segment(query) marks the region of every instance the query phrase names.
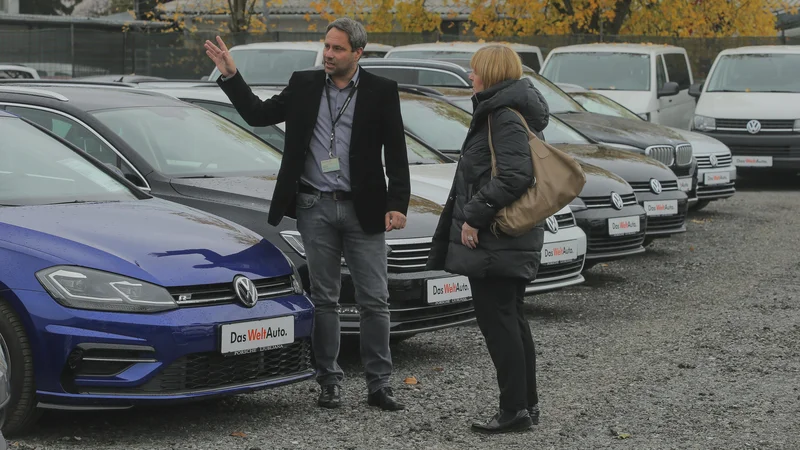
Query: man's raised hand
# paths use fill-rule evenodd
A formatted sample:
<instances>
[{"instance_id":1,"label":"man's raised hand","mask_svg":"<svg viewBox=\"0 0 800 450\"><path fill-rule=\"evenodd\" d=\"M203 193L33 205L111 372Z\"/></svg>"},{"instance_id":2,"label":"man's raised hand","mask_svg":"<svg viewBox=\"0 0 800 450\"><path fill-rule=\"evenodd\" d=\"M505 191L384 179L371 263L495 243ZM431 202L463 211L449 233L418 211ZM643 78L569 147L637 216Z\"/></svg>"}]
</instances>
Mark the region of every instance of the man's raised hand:
<instances>
[{"instance_id":1,"label":"man's raised hand","mask_svg":"<svg viewBox=\"0 0 800 450\"><path fill-rule=\"evenodd\" d=\"M224 77L229 78L236 74L236 67L232 57L229 52L227 47L220 37L216 35L216 40L219 46L207 39L204 45L207 54L215 64Z\"/></svg>"}]
</instances>

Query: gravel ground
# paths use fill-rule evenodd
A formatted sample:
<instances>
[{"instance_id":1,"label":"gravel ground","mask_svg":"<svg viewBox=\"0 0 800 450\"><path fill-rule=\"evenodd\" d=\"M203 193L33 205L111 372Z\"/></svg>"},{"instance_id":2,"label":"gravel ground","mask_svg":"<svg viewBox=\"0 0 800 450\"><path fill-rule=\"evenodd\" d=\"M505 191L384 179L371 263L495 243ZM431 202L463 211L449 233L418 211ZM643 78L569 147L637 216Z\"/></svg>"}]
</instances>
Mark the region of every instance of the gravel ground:
<instances>
[{"instance_id":1,"label":"gravel ground","mask_svg":"<svg viewBox=\"0 0 800 450\"><path fill-rule=\"evenodd\" d=\"M800 278L800 226L800 183L780 186L748 185L733 197L691 214L688 233L655 243L646 255L593 268L582 286L530 298L528 310L538 351L542 421L531 432L490 437L475 435L468 428L474 418L493 414L498 393L489 356L476 325L416 336L393 347L395 391L409 408L399 413L384 413L368 407L356 351L341 356L347 375L343 409L332 411L316 408L316 383L308 382L275 390L185 406L106 413L46 413L36 430L23 440L9 442L11 449L151 449L396 448L790 448L800 446ZM414 376L420 383L414 386L403 384L404 378Z\"/></svg>"}]
</instances>

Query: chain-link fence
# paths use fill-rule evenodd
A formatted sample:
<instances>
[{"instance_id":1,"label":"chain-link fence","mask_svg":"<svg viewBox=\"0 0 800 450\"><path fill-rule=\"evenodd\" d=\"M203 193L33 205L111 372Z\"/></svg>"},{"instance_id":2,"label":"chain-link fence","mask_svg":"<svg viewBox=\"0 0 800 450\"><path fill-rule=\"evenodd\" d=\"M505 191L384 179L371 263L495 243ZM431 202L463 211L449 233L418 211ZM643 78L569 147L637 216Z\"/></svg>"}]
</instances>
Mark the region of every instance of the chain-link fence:
<instances>
[{"instance_id":1,"label":"chain-link fence","mask_svg":"<svg viewBox=\"0 0 800 450\"><path fill-rule=\"evenodd\" d=\"M214 39L215 33L195 33L83 29L73 28L0 30L0 63L21 63L37 69L42 77L55 78L68 78L104 74L129 74L148 75L176 79L198 79L212 72L213 65L206 55L203 45L206 39ZM674 45L686 48L690 58L695 78L704 78L717 54L724 49L749 45L799 44L800 39L775 37L753 38L680 38L637 36L603 36L603 42L645 42ZM325 34L316 32L272 32L260 34L223 34L222 37L229 46L258 42L303 41L321 41ZM598 35L565 35L498 38L498 41L518 42L539 46L545 56L553 48L572 44L600 42ZM432 33L371 33L370 41L394 46L443 40L475 40L469 36L438 36Z\"/></svg>"}]
</instances>

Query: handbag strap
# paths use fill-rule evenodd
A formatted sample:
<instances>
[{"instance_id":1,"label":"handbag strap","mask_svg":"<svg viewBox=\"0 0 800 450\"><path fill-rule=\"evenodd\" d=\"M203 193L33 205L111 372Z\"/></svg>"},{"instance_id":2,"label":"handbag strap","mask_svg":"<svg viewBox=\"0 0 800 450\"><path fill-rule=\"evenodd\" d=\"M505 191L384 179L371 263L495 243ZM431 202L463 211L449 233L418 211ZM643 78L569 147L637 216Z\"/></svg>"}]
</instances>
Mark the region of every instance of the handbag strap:
<instances>
[{"instance_id":1,"label":"handbag strap","mask_svg":"<svg viewBox=\"0 0 800 450\"><path fill-rule=\"evenodd\" d=\"M493 143L491 127L491 112L487 118L488 122L489 140L489 146L491 154L492 170L492 176L496 176L497 169L496 166L496 155ZM538 138L530 129L526 121L520 112L510 107L505 107L513 112L518 116L527 132L529 137Z\"/></svg>"}]
</instances>

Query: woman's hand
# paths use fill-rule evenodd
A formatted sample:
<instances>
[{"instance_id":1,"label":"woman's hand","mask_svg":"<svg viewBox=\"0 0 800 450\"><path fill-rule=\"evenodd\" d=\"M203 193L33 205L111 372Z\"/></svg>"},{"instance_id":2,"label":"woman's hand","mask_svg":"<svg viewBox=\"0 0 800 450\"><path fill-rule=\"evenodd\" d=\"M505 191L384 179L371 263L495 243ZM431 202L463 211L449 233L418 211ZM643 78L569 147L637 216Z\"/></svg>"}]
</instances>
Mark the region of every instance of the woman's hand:
<instances>
[{"instance_id":1,"label":"woman's hand","mask_svg":"<svg viewBox=\"0 0 800 450\"><path fill-rule=\"evenodd\" d=\"M478 242L478 230L472 227L465 222L462 227L461 238L462 244L472 249L476 249Z\"/></svg>"}]
</instances>

